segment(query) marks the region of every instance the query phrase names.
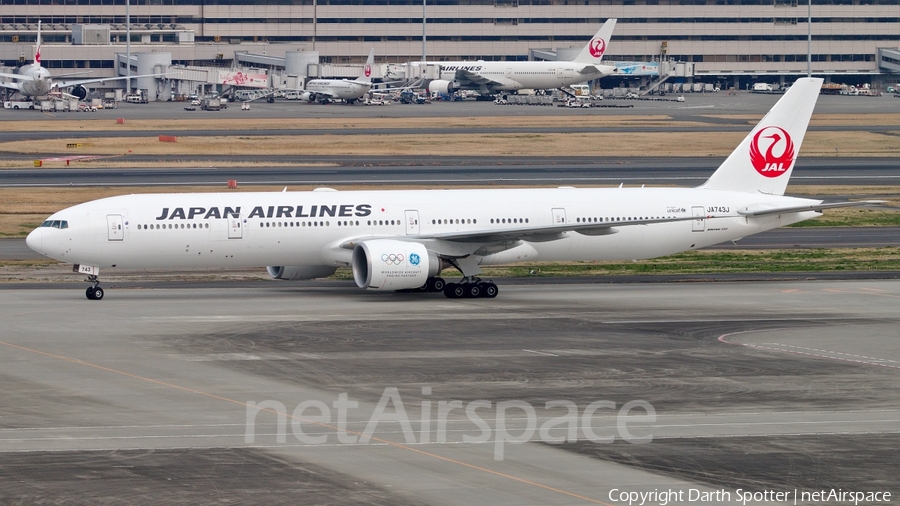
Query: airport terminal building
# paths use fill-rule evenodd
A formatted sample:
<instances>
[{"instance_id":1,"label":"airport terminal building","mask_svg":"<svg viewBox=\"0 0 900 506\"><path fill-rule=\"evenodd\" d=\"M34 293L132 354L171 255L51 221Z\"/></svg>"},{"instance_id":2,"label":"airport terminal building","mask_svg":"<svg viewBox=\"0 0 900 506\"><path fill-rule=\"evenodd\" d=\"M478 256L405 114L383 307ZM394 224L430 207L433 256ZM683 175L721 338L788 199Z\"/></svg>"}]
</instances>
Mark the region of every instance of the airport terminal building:
<instances>
[{"instance_id":1,"label":"airport terminal building","mask_svg":"<svg viewBox=\"0 0 900 506\"><path fill-rule=\"evenodd\" d=\"M804 0L423 0L386 0L133 0L127 8L124 0L0 0L0 66L15 67L31 61L38 20L43 21L43 63L57 75L90 69L93 76L114 75L117 64L123 68L126 49L126 9L131 14L131 53L169 53L175 65L232 67L237 53L282 59L289 52L312 52L325 64L360 63L374 46L377 62L400 63L427 60L525 60L559 53L561 58L582 47L608 17L619 19L607 56L609 60L649 62L667 60L691 64L688 80L743 86L759 81L789 81L807 71L807 12L812 14L812 72L835 82L853 84L869 82L878 85L896 84L900 76L900 0L811 0L811 6Z\"/></svg>"}]
</instances>

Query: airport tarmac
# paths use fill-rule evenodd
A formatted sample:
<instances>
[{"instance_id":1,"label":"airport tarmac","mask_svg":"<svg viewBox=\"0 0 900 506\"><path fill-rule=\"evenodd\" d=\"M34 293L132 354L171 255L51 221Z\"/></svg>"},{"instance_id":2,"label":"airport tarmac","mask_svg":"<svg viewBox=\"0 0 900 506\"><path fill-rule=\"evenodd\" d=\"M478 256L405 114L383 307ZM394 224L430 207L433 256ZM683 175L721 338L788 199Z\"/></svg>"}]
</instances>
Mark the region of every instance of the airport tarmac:
<instances>
[{"instance_id":1,"label":"airport tarmac","mask_svg":"<svg viewBox=\"0 0 900 506\"><path fill-rule=\"evenodd\" d=\"M740 504L736 489L753 493L834 490L900 493L895 457L900 446L900 342L897 338L900 280L851 280L730 283L604 284L530 282L502 286L498 299L448 300L437 294L366 293L342 283L203 284L111 290L101 303L86 300L80 289L0 287L0 317L4 323L0 348L0 503L133 504L626 504L623 492L682 491L668 504L687 504L690 493L706 493L704 504Z\"/></svg>"},{"instance_id":2,"label":"airport tarmac","mask_svg":"<svg viewBox=\"0 0 900 506\"><path fill-rule=\"evenodd\" d=\"M780 98L782 94L760 94L740 91L732 95L727 92L711 93L685 93L685 102L674 102L675 94L668 94L659 101L611 99L600 101L597 108L571 108L551 106L500 105L472 100L457 102L434 102L430 104L405 104L393 103L387 106L377 106L334 104L325 105L278 99L272 104L262 100L252 101L250 110L241 110L238 103L230 103L228 108L220 111L185 110L186 102L154 102L147 104L120 103L118 109L102 110L93 113L77 112L44 113L34 110L0 110L0 116L4 121L31 120L38 118L49 120L122 118L129 119L176 119L217 118L227 121L244 118L349 118L366 117L389 118L423 117L506 116L605 115L664 114L679 120L691 119L711 114L763 114ZM816 106L816 114L839 113L855 114L900 112L900 100L890 95L874 97L822 95Z\"/></svg>"}]
</instances>

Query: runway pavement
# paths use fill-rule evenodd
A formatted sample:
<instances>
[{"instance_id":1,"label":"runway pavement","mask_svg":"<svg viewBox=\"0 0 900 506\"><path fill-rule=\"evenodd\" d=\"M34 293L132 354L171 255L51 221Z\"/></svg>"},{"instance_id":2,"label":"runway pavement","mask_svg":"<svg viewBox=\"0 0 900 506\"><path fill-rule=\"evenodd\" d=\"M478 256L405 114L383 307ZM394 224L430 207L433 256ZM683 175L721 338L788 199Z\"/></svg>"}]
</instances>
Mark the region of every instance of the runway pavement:
<instances>
[{"instance_id":1,"label":"runway pavement","mask_svg":"<svg viewBox=\"0 0 900 506\"><path fill-rule=\"evenodd\" d=\"M707 493L704 504L740 504L737 493L811 492L826 489L900 493L896 464L900 427L900 352L896 338L900 281L864 281L645 284L532 284L502 286L499 298L455 301L427 294L367 293L335 283L253 284L243 289L224 289L216 283L159 289L114 289L100 302L87 301L79 289L0 288L0 317L4 323L0 357L0 503L274 504L627 504L627 493L673 491L670 504L688 504L690 493Z\"/></svg>"}]
</instances>

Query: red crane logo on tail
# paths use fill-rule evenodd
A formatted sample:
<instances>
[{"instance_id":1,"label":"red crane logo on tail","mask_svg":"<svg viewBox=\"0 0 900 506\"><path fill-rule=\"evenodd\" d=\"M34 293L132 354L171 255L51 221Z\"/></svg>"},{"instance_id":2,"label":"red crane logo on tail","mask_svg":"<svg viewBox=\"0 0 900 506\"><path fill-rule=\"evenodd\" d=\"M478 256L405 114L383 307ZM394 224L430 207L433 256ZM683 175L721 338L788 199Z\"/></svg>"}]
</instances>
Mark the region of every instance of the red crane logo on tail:
<instances>
[{"instance_id":1,"label":"red crane logo on tail","mask_svg":"<svg viewBox=\"0 0 900 506\"><path fill-rule=\"evenodd\" d=\"M364 68L364 75L367 77L371 77L371 65L367 63Z\"/></svg>"},{"instance_id":2,"label":"red crane logo on tail","mask_svg":"<svg viewBox=\"0 0 900 506\"><path fill-rule=\"evenodd\" d=\"M600 38L595 38L597 39L592 39L589 45L589 51L591 55L595 58L600 58L604 55L607 45L604 39Z\"/></svg>"},{"instance_id":3,"label":"red crane logo on tail","mask_svg":"<svg viewBox=\"0 0 900 506\"><path fill-rule=\"evenodd\" d=\"M771 178L777 177L787 172L791 167L795 157L795 150L793 142L790 136L783 128L771 126L762 129L754 135L750 148L750 160L753 166L761 175Z\"/></svg>"}]
</instances>

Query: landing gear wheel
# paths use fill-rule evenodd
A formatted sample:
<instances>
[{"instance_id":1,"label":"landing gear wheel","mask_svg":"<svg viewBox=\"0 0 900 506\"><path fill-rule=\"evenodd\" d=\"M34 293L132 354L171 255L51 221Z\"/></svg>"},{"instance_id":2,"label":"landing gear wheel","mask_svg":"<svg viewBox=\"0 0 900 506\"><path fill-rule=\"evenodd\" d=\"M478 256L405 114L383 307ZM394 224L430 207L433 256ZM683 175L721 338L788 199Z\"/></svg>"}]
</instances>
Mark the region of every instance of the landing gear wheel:
<instances>
[{"instance_id":1,"label":"landing gear wheel","mask_svg":"<svg viewBox=\"0 0 900 506\"><path fill-rule=\"evenodd\" d=\"M461 298L465 296L466 292L464 285L462 285L455 283L447 283L443 291L444 295L449 298Z\"/></svg>"},{"instance_id":2,"label":"landing gear wheel","mask_svg":"<svg viewBox=\"0 0 900 506\"><path fill-rule=\"evenodd\" d=\"M476 298L481 297L483 292L481 283L472 283L465 286L465 296L468 298Z\"/></svg>"},{"instance_id":3,"label":"landing gear wheel","mask_svg":"<svg viewBox=\"0 0 900 506\"><path fill-rule=\"evenodd\" d=\"M86 297L90 300L94 300L93 293L93 289L92 287L88 287L86 290Z\"/></svg>"},{"instance_id":4,"label":"landing gear wheel","mask_svg":"<svg viewBox=\"0 0 900 506\"><path fill-rule=\"evenodd\" d=\"M104 295L104 291L101 287L97 286L95 287L89 287L86 291L86 295L88 299L93 300L99 300L103 299Z\"/></svg>"},{"instance_id":5,"label":"landing gear wheel","mask_svg":"<svg viewBox=\"0 0 900 506\"><path fill-rule=\"evenodd\" d=\"M492 282L484 282L482 290L482 296L486 298L494 298L499 294L499 290L496 284Z\"/></svg>"},{"instance_id":6,"label":"landing gear wheel","mask_svg":"<svg viewBox=\"0 0 900 506\"><path fill-rule=\"evenodd\" d=\"M445 279L438 277L432 277L427 280L426 285L426 292L443 292L446 285Z\"/></svg>"}]
</instances>

